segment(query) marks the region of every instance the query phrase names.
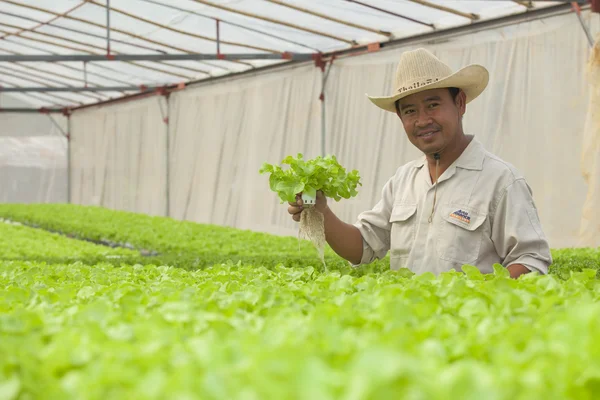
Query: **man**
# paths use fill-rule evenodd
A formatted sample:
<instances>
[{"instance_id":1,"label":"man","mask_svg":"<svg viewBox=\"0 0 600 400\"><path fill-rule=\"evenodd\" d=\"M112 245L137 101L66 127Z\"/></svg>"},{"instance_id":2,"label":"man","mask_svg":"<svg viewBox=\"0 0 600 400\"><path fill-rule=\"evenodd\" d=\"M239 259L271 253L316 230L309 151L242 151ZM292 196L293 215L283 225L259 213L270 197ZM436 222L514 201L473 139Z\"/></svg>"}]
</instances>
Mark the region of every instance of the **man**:
<instances>
[{"instance_id":1,"label":"man","mask_svg":"<svg viewBox=\"0 0 600 400\"><path fill-rule=\"evenodd\" d=\"M383 258L389 250L391 269L408 268L416 273L432 272L436 274L453 269L459 271L464 264L476 265L483 273L493 272L493 264L498 263L507 268L514 279L533 270L546 275L552 260L548 243L542 230L530 188L523 177L514 167L485 150L480 142L463 132L462 121L467 104L482 93L488 82L488 71L480 65L471 65L455 72L425 49L403 52L396 72L395 93L390 96L368 98L378 107L397 114L411 143L425 155L419 159L401 166L383 187L381 200L371 209L360 214L355 224L347 224L338 219L328 207L326 198L319 191L315 207L324 214L326 240L335 252L356 266ZM287 211L299 222L303 202L299 196L298 204L291 203Z\"/></svg>"}]
</instances>

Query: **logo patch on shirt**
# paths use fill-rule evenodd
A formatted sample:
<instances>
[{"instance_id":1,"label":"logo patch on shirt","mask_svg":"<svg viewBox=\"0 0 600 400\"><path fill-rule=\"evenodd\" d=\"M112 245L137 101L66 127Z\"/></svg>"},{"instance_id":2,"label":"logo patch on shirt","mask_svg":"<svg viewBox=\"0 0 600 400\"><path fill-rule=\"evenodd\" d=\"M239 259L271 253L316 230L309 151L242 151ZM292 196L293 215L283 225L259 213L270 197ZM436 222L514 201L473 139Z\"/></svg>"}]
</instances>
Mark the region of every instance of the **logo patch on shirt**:
<instances>
[{"instance_id":1,"label":"logo patch on shirt","mask_svg":"<svg viewBox=\"0 0 600 400\"><path fill-rule=\"evenodd\" d=\"M466 224L470 224L471 220L471 218L468 212L466 211L461 210L457 210L450 214L450 217L462 222Z\"/></svg>"}]
</instances>

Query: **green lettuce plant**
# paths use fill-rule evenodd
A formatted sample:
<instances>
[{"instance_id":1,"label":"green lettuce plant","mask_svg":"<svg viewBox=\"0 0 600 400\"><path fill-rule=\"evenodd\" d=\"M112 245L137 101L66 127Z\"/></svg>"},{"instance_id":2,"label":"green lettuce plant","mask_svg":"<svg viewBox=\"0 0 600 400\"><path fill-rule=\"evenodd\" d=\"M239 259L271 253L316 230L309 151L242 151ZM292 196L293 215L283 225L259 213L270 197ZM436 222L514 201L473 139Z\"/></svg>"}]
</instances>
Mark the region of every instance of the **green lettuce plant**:
<instances>
[{"instance_id":1,"label":"green lettuce plant","mask_svg":"<svg viewBox=\"0 0 600 400\"><path fill-rule=\"evenodd\" d=\"M356 186L361 185L358 171L354 170L347 172L345 168L340 165L335 156L317 157L310 160L304 160L303 154L298 153L296 157L288 156L281 162L290 166L285 170L279 166L265 163L259 171L261 174L270 173L270 189L277 193L282 202L295 202L298 194L302 193L306 205L308 199L315 201L317 191L322 191L325 196L338 201L342 198L348 199L357 195ZM323 215L313 207L309 207L301 213L299 237L309 239L315 246L322 262L325 267L324 255L325 239Z\"/></svg>"},{"instance_id":2,"label":"green lettuce plant","mask_svg":"<svg viewBox=\"0 0 600 400\"><path fill-rule=\"evenodd\" d=\"M483 275L473 268L439 274L415 275L404 269L353 277L335 271L321 272L312 267L267 269L258 265L225 263L196 271L157 265L55 264L0 260L0 399L115 399L341 399L352 400L385 399L595 399L599 396L600 347L597 338L600 327L600 283L592 269L571 273L565 282L555 276L527 275L517 280L507 277L505 268L496 267L493 274Z\"/></svg>"},{"instance_id":3,"label":"green lettuce plant","mask_svg":"<svg viewBox=\"0 0 600 400\"><path fill-rule=\"evenodd\" d=\"M305 193L314 198L320 189L326 197L339 201L343 198L348 199L357 195L357 186L361 184L358 170L347 171L337 160L335 156L331 155L323 157L319 156L309 160L304 160L302 153L298 153L296 157L288 156L281 162L290 166L285 170L280 166L264 163L259 172L262 174L271 173L269 180L271 190L278 194L282 202L295 202L297 193Z\"/></svg>"}]
</instances>

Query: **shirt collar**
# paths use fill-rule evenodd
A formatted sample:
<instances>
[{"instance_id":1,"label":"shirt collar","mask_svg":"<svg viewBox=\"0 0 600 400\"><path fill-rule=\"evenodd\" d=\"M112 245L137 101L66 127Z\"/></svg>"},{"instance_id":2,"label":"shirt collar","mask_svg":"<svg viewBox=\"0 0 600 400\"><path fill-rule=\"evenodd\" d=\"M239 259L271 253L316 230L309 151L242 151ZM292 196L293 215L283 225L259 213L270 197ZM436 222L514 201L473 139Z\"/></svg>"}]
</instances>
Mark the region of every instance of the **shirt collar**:
<instances>
[{"instance_id":1,"label":"shirt collar","mask_svg":"<svg viewBox=\"0 0 600 400\"><path fill-rule=\"evenodd\" d=\"M463 152L453 164L455 167L474 170L482 170L485 156L485 151L481 143L474 137ZM423 156L413 162L413 168L420 168L425 165L426 160L426 156Z\"/></svg>"}]
</instances>

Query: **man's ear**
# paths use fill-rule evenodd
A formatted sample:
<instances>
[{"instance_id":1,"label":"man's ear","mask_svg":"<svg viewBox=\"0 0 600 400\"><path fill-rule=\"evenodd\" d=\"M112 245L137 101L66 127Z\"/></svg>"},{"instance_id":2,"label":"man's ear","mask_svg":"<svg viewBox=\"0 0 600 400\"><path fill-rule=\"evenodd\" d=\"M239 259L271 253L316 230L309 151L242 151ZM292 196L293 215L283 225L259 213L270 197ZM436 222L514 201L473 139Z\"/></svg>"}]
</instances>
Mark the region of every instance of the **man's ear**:
<instances>
[{"instance_id":1,"label":"man's ear","mask_svg":"<svg viewBox=\"0 0 600 400\"><path fill-rule=\"evenodd\" d=\"M460 117L461 117L465 114L466 110L466 95L464 91L460 90L455 99L455 104L458 108Z\"/></svg>"},{"instance_id":2,"label":"man's ear","mask_svg":"<svg viewBox=\"0 0 600 400\"><path fill-rule=\"evenodd\" d=\"M400 118L398 119L402 120L401 114L399 110L400 106L399 104L399 100L398 99L395 103L395 109L396 115Z\"/></svg>"}]
</instances>

